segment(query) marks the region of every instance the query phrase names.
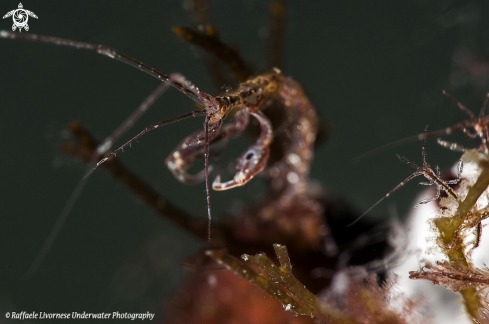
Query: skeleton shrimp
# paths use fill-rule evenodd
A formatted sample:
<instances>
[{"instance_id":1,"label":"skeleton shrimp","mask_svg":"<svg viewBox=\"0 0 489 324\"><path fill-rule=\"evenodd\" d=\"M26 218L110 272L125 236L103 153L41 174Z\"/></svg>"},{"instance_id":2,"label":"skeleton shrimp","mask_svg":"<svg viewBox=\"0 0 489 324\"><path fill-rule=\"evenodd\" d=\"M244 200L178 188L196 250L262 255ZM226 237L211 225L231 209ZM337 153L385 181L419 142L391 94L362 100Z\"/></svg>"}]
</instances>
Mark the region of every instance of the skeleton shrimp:
<instances>
[{"instance_id":1,"label":"skeleton shrimp","mask_svg":"<svg viewBox=\"0 0 489 324\"><path fill-rule=\"evenodd\" d=\"M404 158L398 155L397 156L401 161L415 168L416 171L400 183L379 200L353 222L349 225L352 225L405 184L415 177L421 175L428 179L430 183L421 182L420 185L428 186L435 185L437 189L437 193L435 197L422 200L415 205L415 207L436 200L440 199L440 190L458 200L457 193L448 185L454 185L460 182L463 169L463 164L460 159L457 166L457 178L453 180L445 181L441 179L438 165L435 173L426 161L425 142L427 138L437 137L438 144L451 150L459 152L478 151L486 156L489 156L489 127L488 129L489 117L484 113L489 100L489 91L487 91L480 110L478 118L464 105L446 91L442 90L443 95L455 104L463 112L470 118L444 129L428 132L426 128L424 133L385 145L377 149L377 150L413 140L417 139L422 141L422 154L423 166L420 167ZM472 139L479 138L481 142L479 146L473 149L467 148L457 143L449 142L441 139L440 136L449 135L457 131L461 131L467 136Z\"/></svg>"},{"instance_id":2,"label":"skeleton shrimp","mask_svg":"<svg viewBox=\"0 0 489 324\"><path fill-rule=\"evenodd\" d=\"M270 169L269 175L272 179L272 186L275 191L282 192L282 199L288 200L292 197L299 197L306 192L308 172L313 153L313 146L317 129L317 114L315 109L306 97L300 84L290 78L283 76L280 70L275 68L270 72L255 76L239 84L238 88L221 96L212 96L202 91L178 73L166 75L118 51L108 47L53 37L0 31L0 38L19 39L89 50L127 64L149 74L175 88L200 105L201 109L150 125L123 145L99 161L87 175L148 132L170 123L197 116L205 117L204 129L185 138L169 156L166 160L168 168L180 182L187 184L195 184L205 180L208 222L208 240L211 240L211 209L209 183L209 155L225 147L230 138L237 136L247 128L250 116L256 119L260 126L260 134L256 142L239 157L236 166L238 170L232 179L222 182L219 174L212 184L212 190L221 191L243 186L265 169L269 158L270 148L274 135L272 124L262 111L276 101L282 102L287 111L285 113L290 130L286 130L290 143L284 151L285 159L278 160ZM107 151L115 140L132 125L137 118L147 109L166 88L160 86L117 131L97 148L97 152L101 154ZM204 171L196 174L189 174L188 170L196 160L204 158ZM224 125L224 120L233 114L235 120Z\"/></svg>"}]
</instances>

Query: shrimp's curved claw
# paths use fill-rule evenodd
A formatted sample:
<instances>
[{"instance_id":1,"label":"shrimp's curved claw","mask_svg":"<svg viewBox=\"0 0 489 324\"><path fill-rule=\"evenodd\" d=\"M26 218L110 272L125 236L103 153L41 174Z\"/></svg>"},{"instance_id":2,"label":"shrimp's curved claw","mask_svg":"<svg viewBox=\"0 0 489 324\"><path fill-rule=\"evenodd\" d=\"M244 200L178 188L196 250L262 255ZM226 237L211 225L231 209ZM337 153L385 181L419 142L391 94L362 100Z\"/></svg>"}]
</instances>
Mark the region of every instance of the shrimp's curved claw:
<instances>
[{"instance_id":1,"label":"shrimp's curved claw","mask_svg":"<svg viewBox=\"0 0 489 324\"><path fill-rule=\"evenodd\" d=\"M203 131L199 131L184 139L172 153L168 157L165 162L170 171L171 171L177 180L184 184L191 185L199 184L205 180L205 172L199 172L194 175L188 173L187 171L193 164L195 160L201 158L204 153L204 143L201 139ZM218 129L210 135L215 138L220 129Z\"/></svg>"},{"instance_id":2,"label":"shrimp's curved claw","mask_svg":"<svg viewBox=\"0 0 489 324\"><path fill-rule=\"evenodd\" d=\"M171 156L167 158L166 164L175 177L182 183L189 185L195 185L200 183L205 180L205 174L204 170L201 171L195 174L188 174L187 169L193 164L193 159L187 161L183 159L178 151L175 151ZM209 166L209 172L211 172L213 168L212 166Z\"/></svg>"},{"instance_id":3,"label":"shrimp's curved claw","mask_svg":"<svg viewBox=\"0 0 489 324\"><path fill-rule=\"evenodd\" d=\"M265 168L268 160L270 151L269 147L273 139L273 135L271 123L261 111L255 112L249 111L249 113L259 121L261 128L261 133L256 143L252 146L243 154L239 157L237 167L238 171L232 180L221 183L221 179L218 175L212 185L212 188L217 191L226 190L242 186L248 182Z\"/></svg>"},{"instance_id":4,"label":"shrimp's curved claw","mask_svg":"<svg viewBox=\"0 0 489 324\"><path fill-rule=\"evenodd\" d=\"M267 163L270 151L268 146L261 148L255 147L255 144L243 154L238 160L237 168L239 171L237 172L232 180L221 183L221 177L217 176L212 185L212 188L217 191L221 191L230 189L242 186L251 180L254 176L262 171L265 167Z\"/></svg>"},{"instance_id":5,"label":"shrimp's curved claw","mask_svg":"<svg viewBox=\"0 0 489 324\"><path fill-rule=\"evenodd\" d=\"M185 138L178 146L168 157L165 163L178 181L185 184L192 185L200 183L205 180L205 172L204 170L194 175L187 173L188 170L193 164L196 159L200 159L204 157L205 142L204 139L204 131L201 130ZM221 133L222 119L212 125L209 134L210 155L218 155L226 146L230 138L231 138L242 132L249 123L248 112L243 110L236 113L235 118L235 122L224 126ZM208 173L212 172L212 166L209 166Z\"/></svg>"},{"instance_id":6,"label":"shrimp's curved claw","mask_svg":"<svg viewBox=\"0 0 489 324\"><path fill-rule=\"evenodd\" d=\"M189 145L189 142L196 141L196 139L200 133L200 131L186 138L168 157L165 162L170 171L172 172L176 179L182 183L189 185L195 185L205 181L205 172L203 170L195 174L189 174L187 171L193 164L195 160L203 156L203 146L204 142L198 140L197 144ZM212 166L209 166L209 172L212 172Z\"/></svg>"}]
</instances>

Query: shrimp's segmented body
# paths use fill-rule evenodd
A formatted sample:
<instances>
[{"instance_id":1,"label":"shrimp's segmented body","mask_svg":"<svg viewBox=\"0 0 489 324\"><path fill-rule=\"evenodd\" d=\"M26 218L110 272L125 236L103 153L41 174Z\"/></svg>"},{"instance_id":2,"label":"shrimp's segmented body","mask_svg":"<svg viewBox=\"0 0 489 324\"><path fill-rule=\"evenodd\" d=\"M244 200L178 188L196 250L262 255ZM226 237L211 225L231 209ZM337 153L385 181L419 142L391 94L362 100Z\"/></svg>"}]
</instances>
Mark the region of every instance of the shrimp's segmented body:
<instances>
[{"instance_id":1,"label":"shrimp's segmented body","mask_svg":"<svg viewBox=\"0 0 489 324\"><path fill-rule=\"evenodd\" d=\"M300 83L284 75L276 68L270 72L253 77L239 85L236 90L213 98L219 108L207 115L213 131L209 135L210 152L221 150L227 143L229 139L240 134L248 127L250 116L256 119L259 125L259 136L255 143L238 158L236 167L237 171L232 179L222 182L219 174L211 185L214 190L221 191L243 186L263 170L271 185L271 194L256 207L247 210L238 217L239 233L234 234L242 239L252 241L264 236L271 242L281 237L302 237L301 246L318 248L327 231L321 219L324 209L309 188L309 172L313 157L319 117L316 109L309 99ZM197 158L202 158L205 154L205 131L199 131L184 139L165 161L177 179L183 183L192 184L203 181L206 173L201 172L191 176L187 172ZM234 114L234 121L223 125L224 118ZM273 235L264 235L264 233L276 233Z\"/></svg>"},{"instance_id":2,"label":"shrimp's segmented body","mask_svg":"<svg viewBox=\"0 0 489 324\"><path fill-rule=\"evenodd\" d=\"M299 237L306 238L300 243L304 246L318 247L326 231L321 220L323 208L309 188L309 172L314 153L314 145L318 128L318 114L316 108L310 101L300 83L282 74L277 68L271 72L258 76L241 83L235 91L223 96L214 98L228 111L237 111L235 124L230 124L232 132L241 130L247 119L239 115L250 115L256 119L260 126L260 134L256 142L238 158L237 172L232 180L221 182L221 176L217 177L212 186L214 190L225 190L244 185L263 170L271 185L271 194L256 207L247 210L239 216L239 233L234 234L245 240L257 240L260 236L272 241L280 237ZM182 156L181 146L172 153ZM276 237L262 233L275 233ZM169 160L176 162L171 154ZM217 135L211 142L219 140ZM228 133L224 125L224 133Z\"/></svg>"},{"instance_id":3,"label":"shrimp's segmented body","mask_svg":"<svg viewBox=\"0 0 489 324\"><path fill-rule=\"evenodd\" d=\"M274 130L270 121L265 115L266 109L275 100L280 103L284 110L282 115L287 116L285 127L278 131L287 134L287 148L282 158L271 166L268 173L272 181L272 186L275 190L288 192L291 196L301 192L305 192L308 173L313 154L313 146L317 129L317 113L305 95L299 83L283 75L276 68L272 72L252 78L240 84L236 90L223 96L218 96L214 98L219 107L210 117L210 123L215 131L209 135L209 148L225 146L230 138L241 133L249 125L249 116L255 117L260 126L260 134L256 142L238 158L237 167L237 172L232 180L221 182L221 177L217 176L212 185L213 189L218 191L230 189L244 185L265 168L270 154L270 146L274 137ZM203 181L204 174L191 175L186 172L197 158L202 158L204 154L204 132L200 131L191 135L181 142L166 160L166 164L177 179L183 183L191 184ZM223 119L234 113L234 122L222 126Z\"/></svg>"}]
</instances>

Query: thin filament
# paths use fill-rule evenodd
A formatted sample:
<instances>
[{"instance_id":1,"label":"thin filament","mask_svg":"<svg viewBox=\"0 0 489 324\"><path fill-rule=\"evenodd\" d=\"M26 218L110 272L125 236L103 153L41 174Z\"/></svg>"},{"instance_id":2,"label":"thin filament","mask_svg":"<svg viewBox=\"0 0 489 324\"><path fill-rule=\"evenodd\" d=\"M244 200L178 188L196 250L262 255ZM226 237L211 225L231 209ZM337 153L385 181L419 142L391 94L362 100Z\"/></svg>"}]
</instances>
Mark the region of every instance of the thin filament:
<instances>
[{"instance_id":1,"label":"thin filament","mask_svg":"<svg viewBox=\"0 0 489 324\"><path fill-rule=\"evenodd\" d=\"M36 257L28 269L24 274L24 279L30 279L42 263L53 244L65 222L71 211L76 201L80 195L84 188L88 180L87 175L81 179L77 185L69 198L56 222L46 239Z\"/></svg>"},{"instance_id":2,"label":"thin filament","mask_svg":"<svg viewBox=\"0 0 489 324\"><path fill-rule=\"evenodd\" d=\"M145 64L122 53L112 48L106 46L93 44L54 37L23 33L15 33L3 30L0 30L0 38L19 39L43 43L46 43L93 51L97 53L127 64L160 80L167 82L175 88L199 104L204 105L202 98L207 99L208 95L200 92L197 88L190 89L180 82L173 80L167 75Z\"/></svg>"},{"instance_id":3,"label":"thin filament","mask_svg":"<svg viewBox=\"0 0 489 324\"><path fill-rule=\"evenodd\" d=\"M51 248L84 188L89 178L88 175L90 174L93 167L97 162L98 156L106 153L111 148L113 143L117 141L149 108L166 90L170 85L167 83L163 83L158 86L118 128L99 145L94 153L82 178L76 185L69 198L58 217L55 224L46 239L31 265L24 275L25 279L30 279L42 263L49 252Z\"/></svg>"},{"instance_id":4,"label":"thin filament","mask_svg":"<svg viewBox=\"0 0 489 324\"><path fill-rule=\"evenodd\" d=\"M208 215L208 242L210 242L211 236L211 206L210 201L209 178L209 123L210 119L208 115L205 120L204 128L205 128L204 134L205 148L204 155L205 167L205 171L206 193L207 207Z\"/></svg>"}]
</instances>

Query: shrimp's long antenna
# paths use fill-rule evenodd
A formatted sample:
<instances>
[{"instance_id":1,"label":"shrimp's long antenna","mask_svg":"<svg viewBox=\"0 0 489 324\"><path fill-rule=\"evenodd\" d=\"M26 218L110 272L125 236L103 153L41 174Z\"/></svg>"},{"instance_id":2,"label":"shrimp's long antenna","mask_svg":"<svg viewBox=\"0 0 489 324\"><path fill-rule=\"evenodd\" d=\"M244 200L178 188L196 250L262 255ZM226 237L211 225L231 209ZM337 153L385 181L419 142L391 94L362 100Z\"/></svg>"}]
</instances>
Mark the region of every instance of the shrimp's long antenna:
<instances>
[{"instance_id":1,"label":"shrimp's long antenna","mask_svg":"<svg viewBox=\"0 0 489 324\"><path fill-rule=\"evenodd\" d=\"M371 150L358 156L353 159L352 163L357 163L371 155L372 155L396 146L402 144L418 140L423 140L434 137L439 137L450 134L457 130L461 130L471 138L480 137L482 141L482 144L485 150L489 136L483 132L478 133L477 129L487 129L485 125L489 122L489 116L485 116L485 109L489 100L489 91L487 92L481 109L479 115L479 119L467 108L461 103L446 91L442 89L442 94L458 106L457 107L469 117L469 119L458 123L450 127L443 129L430 132L425 132L421 134L386 144ZM466 128L471 127L476 130L475 134L472 133Z\"/></svg>"},{"instance_id":2,"label":"shrimp's long antenna","mask_svg":"<svg viewBox=\"0 0 489 324\"><path fill-rule=\"evenodd\" d=\"M24 278L27 280L31 278L31 277L42 263L49 252L54 242L61 230L73 207L84 188L88 180L88 177L83 177L78 183L69 198L67 202L63 208L60 214L46 239L41 248L37 254L34 260L28 269L24 274Z\"/></svg>"},{"instance_id":3,"label":"shrimp's long antenna","mask_svg":"<svg viewBox=\"0 0 489 324\"><path fill-rule=\"evenodd\" d=\"M154 103L169 87L169 83L163 83L158 86L137 108L119 127L98 146L84 174L75 187L63 208L50 232L34 260L28 269L24 274L24 278L30 279L31 277L42 263L51 248L84 188L89 178L88 176L96 163L99 156L106 153L119 138L131 128L134 124ZM174 75L169 76L173 77Z\"/></svg>"},{"instance_id":4,"label":"shrimp's long antenna","mask_svg":"<svg viewBox=\"0 0 489 324\"><path fill-rule=\"evenodd\" d=\"M195 86L185 80L178 80L158 71L151 67L116 50L112 48L102 45L98 45L70 40L61 38L24 33L16 33L3 30L0 30L0 38L13 39L22 39L24 40L57 45L93 51L97 53L122 62L140 70L162 81L168 82L172 86L199 104L204 105L211 96L201 91Z\"/></svg>"},{"instance_id":5,"label":"shrimp's long antenna","mask_svg":"<svg viewBox=\"0 0 489 324\"><path fill-rule=\"evenodd\" d=\"M355 164L360 162L368 157L398 146L404 144L417 141L418 140L420 140L424 138L425 134L420 134L418 135L412 136L392 142L382 145L376 148L370 150L357 156L352 159L352 163Z\"/></svg>"}]
</instances>

